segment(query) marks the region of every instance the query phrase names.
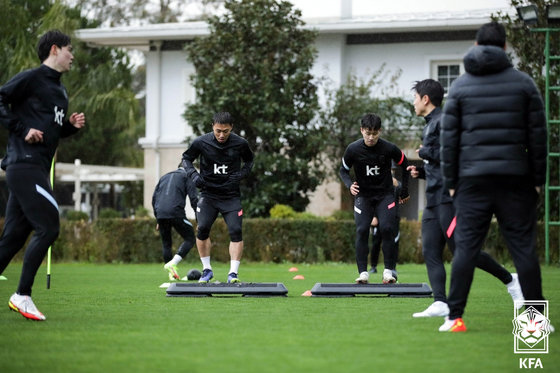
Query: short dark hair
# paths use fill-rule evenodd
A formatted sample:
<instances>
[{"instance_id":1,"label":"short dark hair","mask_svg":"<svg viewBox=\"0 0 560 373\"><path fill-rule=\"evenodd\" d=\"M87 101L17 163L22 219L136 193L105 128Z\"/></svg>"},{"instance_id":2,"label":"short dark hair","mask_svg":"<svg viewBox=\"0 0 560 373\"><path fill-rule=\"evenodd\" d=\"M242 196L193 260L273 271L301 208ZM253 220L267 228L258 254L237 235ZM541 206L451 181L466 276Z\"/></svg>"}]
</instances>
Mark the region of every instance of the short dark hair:
<instances>
[{"instance_id":1,"label":"short dark hair","mask_svg":"<svg viewBox=\"0 0 560 373\"><path fill-rule=\"evenodd\" d=\"M41 36L41 37L37 45L37 53L41 63L49 57L50 51L53 44L60 48L67 46L71 44L71 38L67 35L58 30L50 30Z\"/></svg>"},{"instance_id":2,"label":"short dark hair","mask_svg":"<svg viewBox=\"0 0 560 373\"><path fill-rule=\"evenodd\" d=\"M444 94L444 89L442 85L438 81L431 79L427 79L420 81L416 81L412 89L421 97L428 96L432 104L437 107L441 106L443 100Z\"/></svg>"},{"instance_id":3,"label":"short dark hair","mask_svg":"<svg viewBox=\"0 0 560 373\"><path fill-rule=\"evenodd\" d=\"M233 126L233 124L234 120L232 115L228 112L219 112L213 115L213 124L229 124Z\"/></svg>"},{"instance_id":4,"label":"short dark hair","mask_svg":"<svg viewBox=\"0 0 560 373\"><path fill-rule=\"evenodd\" d=\"M361 122L361 128L367 129L370 130L377 130L381 128L381 121L380 117L375 114L371 113L367 113L362 117Z\"/></svg>"},{"instance_id":5,"label":"short dark hair","mask_svg":"<svg viewBox=\"0 0 560 373\"><path fill-rule=\"evenodd\" d=\"M506 44L506 32L504 26L496 22L491 22L485 24L481 26L476 35L476 41L478 45L488 45L495 46L503 48Z\"/></svg>"}]
</instances>

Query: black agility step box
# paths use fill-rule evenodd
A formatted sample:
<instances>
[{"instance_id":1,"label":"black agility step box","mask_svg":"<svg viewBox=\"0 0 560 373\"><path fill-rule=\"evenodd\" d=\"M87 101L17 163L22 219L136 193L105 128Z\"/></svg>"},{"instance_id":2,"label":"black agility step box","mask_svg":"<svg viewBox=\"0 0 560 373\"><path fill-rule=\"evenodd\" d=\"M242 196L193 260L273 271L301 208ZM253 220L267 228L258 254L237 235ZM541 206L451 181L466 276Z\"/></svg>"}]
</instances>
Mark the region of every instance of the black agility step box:
<instances>
[{"instance_id":1,"label":"black agility step box","mask_svg":"<svg viewBox=\"0 0 560 373\"><path fill-rule=\"evenodd\" d=\"M386 295L396 297L429 297L432 295L432 291L428 284L424 283L392 284L355 284L333 283L316 283L311 290L312 296L317 297L346 297L358 295Z\"/></svg>"},{"instance_id":2,"label":"black agility step box","mask_svg":"<svg viewBox=\"0 0 560 373\"><path fill-rule=\"evenodd\" d=\"M288 290L282 283L237 283L233 284L225 283L172 283L166 290L168 297L190 297L220 295L237 295L259 297L282 296L287 296Z\"/></svg>"}]
</instances>

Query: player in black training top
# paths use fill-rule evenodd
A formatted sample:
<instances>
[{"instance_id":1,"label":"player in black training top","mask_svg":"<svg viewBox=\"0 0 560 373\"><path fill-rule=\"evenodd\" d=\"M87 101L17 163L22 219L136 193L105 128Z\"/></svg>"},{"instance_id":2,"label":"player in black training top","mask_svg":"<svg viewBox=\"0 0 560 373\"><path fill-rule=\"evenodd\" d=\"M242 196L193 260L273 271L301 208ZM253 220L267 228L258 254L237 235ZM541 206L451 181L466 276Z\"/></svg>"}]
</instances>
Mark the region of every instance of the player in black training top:
<instances>
[{"instance_id":1,"label":"player in black training top","mask_svg":"<svg viewBox=\"0 0 560 373\"><path fill-rule=\"evenodd\" d=\"M10 131L6 155L2 160L1 166L6 172L6 181L9 191L4 229L0 238L0 275L24 244L32 230L34 233L26 249L21 276L17 292L10 298L9 307L27 318L37 320L46 320L45 316L37 309L31 298L31 291L36 273L50 246L59 235L59 211L49 180L49 172L52 160L58 146L59 138L68 136L76 132L85 125L85 117L83 113L73 113L68 118L68 95L60 80L62 74L70 69L73 59L72 47L70 37L56 30L52 30L45 33L39 41L37 48L39 58L42 63L40 67L24 71L16 75L0 88L0 124Z\"/></svg>"},{"instance_id":2,"label":"player in black training top","mask_svg":"<svg viewBox=\"0 0 560 373\"><path fill-rule=\"evenodd\" d=\"M168 272L170 280L178 280L179 278L177 265L184 259L194 245L195 241L193 226L186 217L185 208L187 195L189 198L191 206L195 212L198 201L198 193L194 184L187 174L186 170L180 166L175 170L163 175L156 186L152 198L152 205L157 224L156 229L159 230L162 243L162 253L165 264L163 269ZM184 239L180 246L179 246L175 255L172 254L172 227Z\"/></svg>"},{"instance_id":3,"label":"player in black training top","mask_svg":"<svg viewBox=\"0 0 560 373\"><path fill-rule=\"evenodd\" d=\"M233 128L233 118L227 111L214 114L212 127L213 131L196 138L183 154L182 165L197 187L201 189L201 194L197 207L197 246L203 266L203 272L199 282L208 282L214 277L210 261L211 243L209 237L210 230L219 213L221 213L228 227L230 238L229 250L231 262L230 270L228 276L228 283L234 283L239 282L238 271L243 250L242 227L242 217L243 213L239 185L240 181L249 174L253 165L254 156L246 140L232 132ZM198 157L200 161L200 173L194 168L193 163Z\"/></svg>"},{"instance_id":4,"label":"player in black training top","mask_svg":"<svg viewBox=\"0 0 560 373\"><path fill-rule=\"evenodd\" d=\"M402 169L401 189L398 203L402 204L407 202L410 198L408 192L408 174L406 170L408 162L404 154L396 145L380 138L381 130L381 120L377 115L369 113L363 116L361 120L361 131L363 138L352 143L348 146L343 156L340 174L343 182L355 198L354 207L354 214L356 225L356 259L359 276L356 280L357 283L367 283L369 279L369 274L367 270L368 240L370 225L374 215L378 217L380 230L382 238L382 248L384 255L383 283L396 283L395 271L397 256L395 242L395 238L398 233L394 224L398 207L395 200L391 170L392 162ZM350 171L353 167L356 181L352 182Z\"/></svg>"}]
</instances>

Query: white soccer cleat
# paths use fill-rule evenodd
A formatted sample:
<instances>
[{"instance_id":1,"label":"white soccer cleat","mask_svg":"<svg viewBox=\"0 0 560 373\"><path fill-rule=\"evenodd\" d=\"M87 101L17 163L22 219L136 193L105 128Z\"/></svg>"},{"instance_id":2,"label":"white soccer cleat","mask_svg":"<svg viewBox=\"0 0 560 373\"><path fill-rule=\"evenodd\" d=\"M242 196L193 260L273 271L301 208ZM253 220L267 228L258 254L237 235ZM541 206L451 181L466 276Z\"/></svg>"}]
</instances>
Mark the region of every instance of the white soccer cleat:
<instances>
[{"instance_id":1,"label":"white soccer cleat","mask_svg":"<svg viewBox=\"0 0 560 373\"><path fill-rule=\"evenodd\" d=\"M513 273L511 274L512 278L512 281L506 285L508 293L510 294L513 300L515 308L518 309L522 308L524 304L524 298L520 285L517 273Z\"/></svg>"},{"instance_id":2,"label":"white soccer cleat","mask_svg":"<svg viewBox=\"0 0 560 373\"><path fill-rule=\"evenodd\" d=\"M440 301L436 301L430 305L427 309L421 312L414 313L413 316L414 318L429 317L444 317L449 315L449 309L448 305L444 302Z\"/></svg>"},{"instance_id":3,"label":"white soccer cleat","mask_svg":"<svg viewBox=\"0 0 560 373\"><path fill-rule=\"evenodd\" d=\"M366 271L362 272L361 272L359 276L355 281L358 284L367 284L369 281L369 273Z\"/></svg>"},{"instance_id":4,"label":"white soccer cleat","mask_svg":"<svg viewBox=\"0 0 560 373\"><path fill-rule=\"evenodd\" d=\"M32 300L30 296L24 295L20 295L15 293L10 297L9 303L9 307L12 311L18 312L26 318L33 320L42 321L47 318L37 309Z\"/></svg>"},{"instance_id":5,"label":"white soccer cleat","mask_svg":"<svg viewBox=\"0 0 560 373\"><path fill-rule=\"evenodd\" d=\"M384 269L383 274L383 278L382 282L385 284L394 283L396 283L396 279L393 274L393 271L390 269Z\"/></svg>"}]
</instances>

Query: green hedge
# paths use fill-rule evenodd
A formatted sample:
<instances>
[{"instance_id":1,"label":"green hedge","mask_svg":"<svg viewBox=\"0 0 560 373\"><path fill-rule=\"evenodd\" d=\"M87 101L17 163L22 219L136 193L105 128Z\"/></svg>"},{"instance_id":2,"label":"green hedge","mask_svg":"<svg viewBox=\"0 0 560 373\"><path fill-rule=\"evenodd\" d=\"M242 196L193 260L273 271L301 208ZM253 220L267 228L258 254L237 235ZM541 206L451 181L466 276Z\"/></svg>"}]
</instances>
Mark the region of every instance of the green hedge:
<instances>
[{"instance_id":1,"label":"green hedge","mask_svg":"<svg viewBox=\"0 0 560 373\"><path fill-rule=\"evenodd\" d=\"M243 234L245 246L243 260L251 261L309 263L326 261L345 262L355 262L354 245L355 226L352 220L331 221L327 220L261 219L245 219L243 223ZM53 260L60 261L113 262L161 262L161 243L155 220L147 219L100 219L94 222L62 220L60 236L53 246ZM404 220L400 224L401 234L399 256L399 263L422 263L420 222ZM225 262L229 260L229 237L227 229L222 219L218 219L211 230L212 250L213 260ZM506 246L495 223L493 223L487 238L484 249L502 263L511 262ZM558 263L558 229L552 229L551 263ZM537 245L540 258L544 261L544 229L540 224ZM199 257L195 246L188 255L187 261L198 261ZM174 232L174 250L180 242L180 237ZM446 248L445 257L448 262L452 257ZM21 251L17 257L23 256Z\"/></svg>"}]
</instances>

